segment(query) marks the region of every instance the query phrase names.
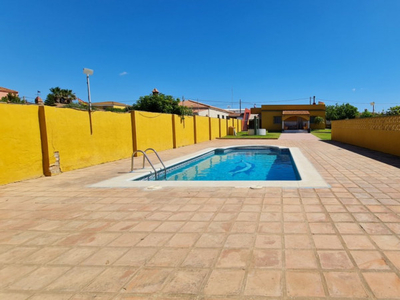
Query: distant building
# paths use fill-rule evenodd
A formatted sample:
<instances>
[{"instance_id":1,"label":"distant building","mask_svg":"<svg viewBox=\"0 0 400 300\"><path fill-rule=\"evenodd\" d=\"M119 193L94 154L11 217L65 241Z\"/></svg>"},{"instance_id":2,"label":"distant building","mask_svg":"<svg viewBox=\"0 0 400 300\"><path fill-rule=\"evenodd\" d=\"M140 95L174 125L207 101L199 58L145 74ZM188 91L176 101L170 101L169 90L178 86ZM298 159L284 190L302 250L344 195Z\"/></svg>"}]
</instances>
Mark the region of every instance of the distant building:
<instances>
[{"instance_id":1,"label":"distant building","mask_svg":"<svg viewBox=\"0 0 400 300\"><path fill-rule=\"evenodd\" d=\"M325 124L314 124L315 117L320 116L325 120L325 114L326 108L324 102L318 102L318 104L306 105L262 105L261 108L251 108L251 114L258 114L261 120L261 127L270 131L300 130L317 129L321 129L325 128Z\"/></svg>"},{"instance_id":2,"label":"distant building","mask_svg":"<svg viewBox=\"0 0 400 300\"><path fill-rule=\"evenodd\" d=\"M111 101L105 101L107 102L102 102L92 103L92 107L94 107L102 109L111 108L124 109L129 106L129 105L117 102ZM87 103L81 100L80 103L82 103L82 102L86 104ZM80 100L79 98L78 100Z\"/></svg>"},{"instance_id":3,"label":"distant building","mask_svg":"<svg viewBox=\"0 0 400 300\"><path fill-rule=\"evenodd\" d=\"M12 90L7 88L1 87L0 88L0 98L4 97L8 95L10 93L16 96L18 96L18 91Z\"/></svg>"},{"instance_id":4,"label":"distant building","mask_svg":"<svg viewBox=\"0 0 400 300\"><path fill-rule=\"evenodd\" d=\"M205 116L223 119L236 118L236 114L226 110L212 106L199 102L191 100L180 101L180 105L185 106L191 108L194 114L194 115Z\"/></svg>"}]
</instances>

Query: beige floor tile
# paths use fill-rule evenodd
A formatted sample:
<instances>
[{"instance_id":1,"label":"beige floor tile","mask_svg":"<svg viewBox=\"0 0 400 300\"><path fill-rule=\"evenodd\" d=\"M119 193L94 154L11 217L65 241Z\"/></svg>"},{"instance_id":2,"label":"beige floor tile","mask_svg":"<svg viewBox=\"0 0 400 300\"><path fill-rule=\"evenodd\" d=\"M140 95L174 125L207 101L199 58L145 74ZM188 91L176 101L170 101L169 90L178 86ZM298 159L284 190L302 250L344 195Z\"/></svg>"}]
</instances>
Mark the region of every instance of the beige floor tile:
<instances>
[{"instance_id":1,"label":"beige floor tile","mask_svg":"<svg viewBox=\"0 0 400 300\"><path fill-rule=\"evenodd\" d=\"M194 245L201 235L197 233L177 233L164 245L167 247L190 247Z\"/></svg>"},{"instance_id":2,"label":"beige floor tile","mask_svg":"<svg viewBox=\"0 0 400 300\"><path fill-rule=\"evenodd\" d=\"M300 249L310 249L313 247L312 244L310 237L307 235L302 235L298 234L300 235L286 235L284 236L285 244L285 248Z\"/></svg>"},{"instance_id":3,"label":"beige floor tile","mask_svg":"<svg viewBox=\"0 0 400 300\"><path fill-rule=\"evenodd\" d=\"M371 239L377 244L380 249L385 250L399 250L400 248L400 240L398 237L390 235L371 235Z\"/></svg>"},{"instance_id":4,"label":"beige floor tile","mask_svg":"<svg viewBox=\"0 0 400 300\"><path fill-rule=\"evenodd\" d=\"M363 273L363 275L375 296L379 299L380 298L399 298L400 292L400 279L395 273L383 272L378 273Z\"/></svg>"},{"instance_id":5,"label":"beige floor tile","mask_svg":"<svg viewBox=\"0 0 400 300\"><path fill-rule=\"evenodd\" d=\"M286 264L286 268L289 269L317 269L318 267L316 257L313 250L297 250L287 249L285 252Z\"/></svg>"},{"instance_id":6,"label":"beige floor tile","mask_svg":"<svg viewBox=\"0 0 400 300\"><path fill-rule=\"evenodd\" d=\"M172 276L171 281L164 287L163 292L173 294L189 294L194 295L199 293L203 283L209 271L202 269L195 269L191 270L179 270L175 272Z\"/></svg>"},{"instance_id":7,"label":"beige floor tile","mask_svg":"<svg viewBox=\"0 0 400 300\"><path fill-rule=\"evenodd\" d=\"M384 257L377 251L351 251L351 254L355 261L358 267L359 268L363 270L386 270L390 269L390 268L387 264Z\"/></svg>"},{"instance_id":8,"label":"beige floor tile","mask_svg":"<svg viewBox=\"0 0 400 300\"><path fill-rule=\"evenodd\" d=\"M353 265L351 261L345 251L324 251L320 250L322 251L318 251L318 254L322 268L325 269L352 269Z\"/></svg>"},{"instance_id":9,"label":"beige floor tile","mask_svg":"<svg viewBox=\"0 0 400 300\"><path fill-rule=\"evenodd\" d=\"M123 286L133 275L137 270L137 269L129 267L121 267L119 268L112 268L108 269L104 272L95 278L94 281L84 288L83 291L88 292L106 292L115 293L120 291Z\"/></svg>"},{"instance_id":10,"label":"beige floor tile","mask_svg":"<svg viewBox=\"0 0 400 300\"><path fill-rule=\"evenodd\" d=\"M392 264L400 271L400 251L385 251L384 253L389 259Z\"/></svg>"},{"instance_id":11,"label":"beige floor tile","mask_svg":"<svg viewBox=\"0 0 400 300\"><path fill-rule=\"evenodd\" d=\"M247 276L247 280L245 289L244 294L250 296L264 296L275 297L282 296L282 292L281 279L282 276L281 271L254 269L255 270L250 270Z\"/></svg>"},{"instance_id":12,"label":"beige floor tile","mask_svg":"<svg viewBox=\"0 0 400 300\"><path fill-rule=\"evenodd\" d=\"M19 265L10 265L8 266L3 267L5 268L0 269L0 288L2 288L3 289L27 274L31 273L32 272L39 267L35 266Z\"/></svg>"},{"instance_id":13,"label":"beige floor tile","mask_svg":"<svg viewBox=\"0 0 400 300\"><path fill-rule=\"evenodd\" d=\"M284 225L284 230L285 234L288 233L302 233L304 234L308 232L306 224L302 222L285 222Z\"/></svg>"},{"instance_id":14,"label":"beige floor tile","mask_svg":"<svg viewBox=\"0 0 400 300\"><path fill-rule=\"evenodd\" d=\"M363 235L341 235L344 240L346 244L348 249L355 250L375 249L375 247L372 243L368 238L367 236Z\"/></svg>"},{"instance_id":15,"label":"beige floor tile","mask_svg":"<svg viewBox=\"0 0 400 300\"><path fill-rule=\"evenodd\" d=\"M338 236L334 235L314 235L313 237L315 245L317 249L344 249L344 248Z\"/></svg>"},{"instance_id":16,"label":"beige floor tile","mask_svg":"<svg viewBox=\"0 0 400 300\"><path fill-rule=\"evenodd\" d=\"M330 296L335 297L341 297L354 299L355 298L362 298L364 299L368 297L366 292L360 279L356 273L344 272L325 272L324 275L327 283L328 289Z\"/></svg>"},{"instance_id":17,"label":"beige floor tile","mask_svg":"<svg viewBox=\"0 0 400 300\"><path fill-rule=\"evenodd\" d=\"M85 260L81 263L81 265L85 265L102 266L111 265L118 259L127 252L128 252L129 248L113 247L106 247L101 249L90 257Z\"/></svg>"},{"instance_id":18,"label":"beige floor tile","mask_svg":"<svg viewBox=\"0 0 400 300\"><path fill-rule=\"evenodd\" d=\"M224 244L226 236L225 234L221 233L205 233L201 235L197 242L195 246L198 247L207 247L205 248L214 247L220 247Z\"/></svg>"},{"instance_id":19,"label":"beige floor tile","mask_svg":"<svg viewBox=\"0 0 400 300\"><path fill-rule=\"evenodd\" d=\"M282 264L282 254L280 250L273 250L255 249L253 252L252 262L252 266L255 268L281 268Z\"/></svg>"},{"instance_id":20,"label":"beige floor tile","mask_svg":"<svg viewBox=\"0 0 400 300\"><path fill-rule=\"evenodd\" d=\"M221 269L221 270L215 269L217 270L213 270L204 289L204 293L207 295L238 295L241 290L244 278L245 272L244 270L225 270Z\"/></svg>"},{"instance_id":21,"label":"beige floor tile","mask_svg":"<svg viewBox=\"0 0 400 300\"><path fill-rule=\"evenodd\" d=\"M251 234L231 234L230 236L229 234L224 245L224 247L229 248L248 248L253 246L255 237Z\"/></svg>"},{"instance_id":22,"label":"beige floor tile","mask_svg":"<svg viewBox=\"0 0 400 300\"><path fill-rule=\"evenodd\" d=\"M281 239L283 238L279 235L257 235L254 247L257 248L276 248L280 249L282 246Z\"/></svg>"},{"instance_id":23,"label":"beige floor tile","mask_svg":"<svg viewBox=\"0 0 400 300\"><path fill-rule=\"evenodd\" d=\"M134 276L125 286L125 292L142 293L155 293L161 291L165 281L170 274L173 269L142 269L136 274Z\"/></svg>"},{"instance_id":24,"label":"beige floor tile","mask_svg":"<svg viewBox=\"0 0 400 300\"><path fill-rule=\"evenodd\" d=\"M217 261L216 266L218 268L245 268L247 265L249 260L250 254L250 250L246 249L224 249L221 253Z\"/></svg>"},{"instance_id":25,"label":"beige floor tile","mask_svg":"<svg viewBox=\"0 0 400 300\"><path fill-rule=\"evenodd\" d=\"M172 233L150 233L144 238L135 246L140 247L159 247L164 245L169 240L170 240L173 235Z\"/></svg>"},{"instance_id":26,"label":"beige floor tile","mask_svg":"<svg viewBox=\"0 0 400 300\"><path fill-rule=\"evenodd\" d=\"M189 253L182 264L182 267L192 267L207 268L212 266L214 262L217 258L219 253L219 249L215 248L216 249L209 249L195 248Z\"/></svg>"},{"instance_id":27,"label":"beige floor tile","mask_svg":"<svg viewBox=\"0 0 400 300\"><path fill-rule=\"evenodd\" d=\"M67 272L71 268L67 267L40 267L26 276L21 279L10 285L10 289L17 290L40 290L59 277Z\"/></svg>"},{"instance_id":28,"label":"beige floor tile","mask_svg":"<svg viewBox=\"0 0 400 300\"><path fill-rule=\"evenodd\" d=\"M76 265L78 264L85 259L93 254L97 251L98 251L98 248L91 247L91 248L80 247L78 248L73 248L62 254L50 262L50 264L71 265Z\"/></svg>"},{"instance_id":29,"label":"beige floor tile","mask_svg":"<svg viewBox=\"0 0 400 300\"><path fill-rule=\"evenodd\" d=\"M338 230L341 234L363 234L364 232L360 225L356 223L336 223L335 225Z\"/></svg>"},{"instance_id":30,"label":"beige floor tile","mask_svg":"<svg viewBox=\"0 0 400 300\"><path fill-rule=\"evenodd\" d=\"M234 233L253 233L256 231L257 227L258 224L255 222L235 222L232 227L231 232Z\"/></svg>"},{"instance_id":31,"label":"beige floor tile","mask_svg":"<svg viewBox=\"0 0 400 300\"><path fill-rule=\"evenodd\" d=\"M143 265L157 252L157 248L134 248L130 250L115 262L114 265L121 266L128 266L139 267Z\"/></svg>"},{"instance_id":32,"label":"beige floor tile","mask_svg":"<svg viewBox=\"0 0 400 300\"><path fill-rule=\"evenodd\" d=\"M309 224L311 233L316 234L334 234L336 233L334 227L331 223L311 223Z\"/></svg>"},{"instance_id":33,"label":"beige floor tile","mask_svg":"<svg viewBox=\"0 0 400 300\"><path fill-rule=\"evenodd\" d=\"M162 249L156 253L146 264L146 266L168 267L175 267L179 265L185 258L189 251L189 249Z\"/></svg>"},{"instance_id":34,"label":"beige floor tile","mask_svg":"<svg viewBox=\"0 0 400 300\"><path fill-rule=\"evenodd\" d=\"M324 297L325 295L322 283L321 276L318 272L299 272L287 271L286 274L287 293L288 297Z\"/></svg>"}]
</instances>

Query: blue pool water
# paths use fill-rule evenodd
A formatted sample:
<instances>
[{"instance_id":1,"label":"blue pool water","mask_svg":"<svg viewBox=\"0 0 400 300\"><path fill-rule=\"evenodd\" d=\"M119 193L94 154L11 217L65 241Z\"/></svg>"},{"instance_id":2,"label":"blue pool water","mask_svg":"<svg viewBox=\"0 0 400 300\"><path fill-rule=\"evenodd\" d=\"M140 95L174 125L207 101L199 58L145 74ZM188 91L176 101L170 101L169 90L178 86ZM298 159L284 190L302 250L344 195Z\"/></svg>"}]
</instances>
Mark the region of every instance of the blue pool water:
<instances>
[{"instance_id":1,"label":"blue pool water","mask_svg":"<svg viewBox=\"0 0 400 300\"><path fill-rule=\"evenodd\" d=\"M210 152L200 156L171 167L167 168L167 177L165 178L164 171L158 172L159 180L182 181L250 181L281 180L290 181L301 180L298 172L296 168L289 149L283 149L271 147L236 147L238 148L220 149L216 149ZM154 180L154 174L140 179L138 180Z\"/></svg>"}]
</instances>

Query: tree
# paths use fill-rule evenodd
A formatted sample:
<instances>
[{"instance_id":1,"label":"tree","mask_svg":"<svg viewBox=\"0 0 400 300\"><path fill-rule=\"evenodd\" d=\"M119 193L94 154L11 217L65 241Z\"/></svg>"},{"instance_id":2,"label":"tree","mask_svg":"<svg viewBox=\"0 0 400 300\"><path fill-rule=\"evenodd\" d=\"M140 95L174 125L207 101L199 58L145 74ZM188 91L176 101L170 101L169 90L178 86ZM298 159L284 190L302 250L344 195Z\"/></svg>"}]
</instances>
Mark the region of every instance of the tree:
<instances>
[{"instance_id":1,"label":"tree","mask_svg":"<svg viewBox=\"0 0 400 300\"><path fill-rule=\"evenodd\" d=\"M179 105L180 101L179 98L175 98L170 95L165 95L161 93L154 93L146 96L141 96L137 102L132 107L132 109L137 110L153 112L167 113L172 114L176 114L181 116L188 115L194 115L190 108Z\"/></svg>"},{"instance_id":2,"label":"tree","mask_svg":"<svg viewBox=\"0 0 400 300\"><path fill-rule=\"evenodd\" d=\"M8 93L8 94L0 99L1 102L14 103L20 103L18 104L26 103L26 102L20 99L17 95L10 93Z\"/></svg>"},{"instance_id":3,"label":"tree","mask_svg":"<svg viewBox=\"0 0 400 300\"><path fill-rule=\"evenodd\" d=\"M324 118L320 116L316 116L314 119L314 124L319 125L319 124L323 124L325 123Z\"/></svg>"},{"instance_id":4,"label":"tree","mask_svg":"<svg viewBox=\"0 0 400 300\"><path fill-rule=\"evenodd\" d=\"M386 111L386 115L392 116L395 115L400 115L400 106L393 106L395 107L391 107Z\"/></svg>"},{"instance_id":5,"label":"tree","mask_svg":"<svg viewBox=\"0 0 400 300\"><path fill-rule=\"evenodd\" d=\"M360 114L360 118L366 118L373 117L373 114L367 110L366 110Z\"/></svg>"},{"instance_id":6,"label":"tree","mask_svg":"<svg viewBox=\"0 0 400 300\"><path fill-rule=\"evenodd\" d=\"M326 119L329 120L333 120L352 119L359 115L358 114L358 109L348 103L340 105L336 104L334 105L330 105L326 106Z\"/></svg>"},{"instance_id":7,"label":"tree","mask_svg":"<svg viewBox=\"0 0 400 300\"><path fill-rule=\"evenodd\" d=\"M47 96L45 101L45 105L49 105L52 106L56 105L56 103L68 104L72 102L72 101L76 99L76 97L72 90L64 89L59 88L61 87L56 87L54 88L50 88L50 92Z\"/></svg>"}]
</instances>

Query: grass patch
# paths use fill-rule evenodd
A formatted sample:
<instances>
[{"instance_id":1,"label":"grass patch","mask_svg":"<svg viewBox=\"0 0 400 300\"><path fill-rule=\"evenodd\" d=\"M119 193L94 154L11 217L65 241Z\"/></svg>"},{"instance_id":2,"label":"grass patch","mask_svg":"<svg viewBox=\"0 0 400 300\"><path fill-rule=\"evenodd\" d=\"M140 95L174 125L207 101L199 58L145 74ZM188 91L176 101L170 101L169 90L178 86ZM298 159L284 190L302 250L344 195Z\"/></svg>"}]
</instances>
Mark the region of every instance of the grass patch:
<instances>
[{"instance_id":1,"label":"grass patch","mask_svg":"<svg viewBox=\"0 0 400 300\"><path fill-rule=\"evenodd\" d=\"M322 140L331 140L331 129L317 129L319 130L315 130L311 131L312 134L316 136Z\"/></svg>"},{"instance_id":2,"label":"grass patch","mask_svg":"<svg viewBox=\"0 0 400 300\"><path fill-rule=\"evenodd\" d=\"M277 139L279 138L281 133L279 132L267 132L266 135L248 135L247 131L238 132L236 136L232 135L228 135L221 138L232 139Z\"/></svg>"}]
</instances>

